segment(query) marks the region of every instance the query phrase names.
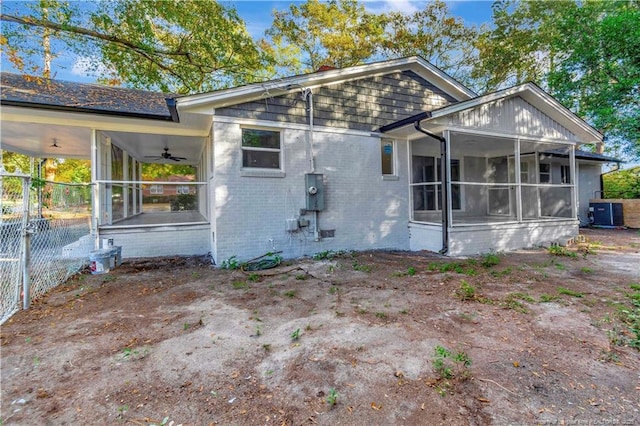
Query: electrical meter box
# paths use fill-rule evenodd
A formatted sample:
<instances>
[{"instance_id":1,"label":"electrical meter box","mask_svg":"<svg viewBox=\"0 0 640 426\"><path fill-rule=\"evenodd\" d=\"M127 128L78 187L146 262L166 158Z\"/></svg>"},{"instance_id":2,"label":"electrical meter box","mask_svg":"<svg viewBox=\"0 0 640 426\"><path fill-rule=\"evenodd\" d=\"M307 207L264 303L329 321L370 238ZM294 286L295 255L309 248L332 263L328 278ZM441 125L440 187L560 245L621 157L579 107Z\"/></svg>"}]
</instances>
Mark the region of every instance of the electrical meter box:
<instances>
[{"instance_id":1,"label":"electrical meter box","mask_svg":"<svg viewBox=\"0 0 640 426\"><path fill-rule=\"evenodd\" d=\"M306 208L307 211L320 211L324 210L324 189L323 174L305 174Z\"/></svg>"}]
</instances>

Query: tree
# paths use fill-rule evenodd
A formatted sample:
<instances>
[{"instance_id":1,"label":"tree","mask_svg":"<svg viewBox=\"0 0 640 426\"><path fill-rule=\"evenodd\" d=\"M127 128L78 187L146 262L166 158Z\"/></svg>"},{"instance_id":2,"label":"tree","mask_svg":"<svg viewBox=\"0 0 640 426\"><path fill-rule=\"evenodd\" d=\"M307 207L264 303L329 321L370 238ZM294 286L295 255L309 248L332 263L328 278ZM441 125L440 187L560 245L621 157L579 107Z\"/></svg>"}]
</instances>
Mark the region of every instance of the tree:
<instances>
[{"instance_id":1,"label":"tree","mask_svg":"<svg viewBox=\"0 0 640 426\"><path fill-rule=\"evenodd\" d=\"M478 31L475 27L466 26L463 20L450 15L447 4L439 0L427 3L424 9L408 14L397 12L390 13L386 17L387 28L383 44L383 55L390 58L406 57L416 55L424 58L458 80L469 85L473 84L469 77L475 56L474 51L473 40L477 37Z\"/></svg>"},{"instance_id":2,"label":"tree","mask_svg":"<svg viewBox=\"0 0 640 426\"><path fill-rule=\"evenodd\" d=\"M3 35L0 42L8 58L20 69L32 73L39 68L33 64L44 55L41 39L45 35L53 40L60 50L67 49L84 58L92 69L106 82L114 85L125 84L131 87L181 93L199 92L264 79L264 72L271 59L261 51L246 30L243 22L233 8L224 6L213 0L190 2L187 7L179 0L106 0L96 3L69 4L58 0L43 0L22 6L9 14L12 3L2 2Z\"/></svg>"},{"instance_id":3,"label":"tree","mask_svg":"<svg viewBox=\"0 0 640 426\"><path fill-rule=\"evenodd\" d=\"M273 27L266 31L271 38L274 50L290 49L286 56L291 57L291 49L298 55L298 61L291 61L288 72L296 73L316 71L320 66L324 65L341 68L360 64L376 55L381 47L384 31L384 19L380 16L368 13L363 6L355 0L332 0L326 3L318 0L310 0L299 6L292 4L288 11L274 11Z\"/></svg>"},{"instance_id":4,"label":"tree","mask_svg":"<svg viewBox=\"0 0 640 426\"><path fill-rule=\"evenodd\" d=\"M603 181L604 196L607 198L640 199L640 166L629 169L620 170L602 175Z\"/></svg>"},{"instance_id":5,"label":"tree","mask_svg":"<svg viewBox=\"0 0 640 426\"><path fill-rule=\"evenodd\" d=\"M485 30L478 38L479 61L471 76L482 83L483 89L489 91L530 81L538 83L575 113L606 134L609 142L608 150L619 155L621 150L632 158L640 158L640 111L637 101L640 97L640 18L639 4L636 0L607 2L598 0L551 2L545 2L504 0L493 4L494 28Z\"/></svg>"}]
</instances>

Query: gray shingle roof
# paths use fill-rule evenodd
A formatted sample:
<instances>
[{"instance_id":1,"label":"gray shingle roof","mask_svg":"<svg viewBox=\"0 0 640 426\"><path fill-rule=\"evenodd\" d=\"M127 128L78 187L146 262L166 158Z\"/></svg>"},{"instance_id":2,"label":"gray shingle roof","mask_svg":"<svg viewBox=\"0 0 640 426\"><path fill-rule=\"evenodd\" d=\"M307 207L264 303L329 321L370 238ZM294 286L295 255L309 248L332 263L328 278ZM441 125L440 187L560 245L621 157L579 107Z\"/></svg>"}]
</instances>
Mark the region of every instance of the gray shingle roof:
<instances>
[{"instance_id":1,"label":"gray shingle roof","mask_svg":"<svg viewBox=\"0 0 640 426\"><path fill-rule=\"evenodd\" d=\"M0 103L4 105L25 106L40 108L122 116L167 120L171 120L171 115L166 100L174 95L162 93L99 85L46 79L9 73L0 73Z\"/></svg>"}]
</instances>

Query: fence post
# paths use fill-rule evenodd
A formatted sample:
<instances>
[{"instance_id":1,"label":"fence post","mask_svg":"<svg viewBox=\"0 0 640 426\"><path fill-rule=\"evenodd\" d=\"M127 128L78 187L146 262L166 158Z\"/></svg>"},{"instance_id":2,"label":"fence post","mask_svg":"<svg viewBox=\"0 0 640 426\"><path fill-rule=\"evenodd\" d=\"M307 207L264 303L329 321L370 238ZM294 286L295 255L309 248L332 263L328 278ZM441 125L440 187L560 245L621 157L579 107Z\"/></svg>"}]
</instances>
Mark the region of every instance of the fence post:
<instances>
[{"instance_id":1,"label":"fence post","mask_svg":"<svg viewBox=\"0 0 640 426\"><path fill-rule=\"evenodd\" d=\"M22 227L23 247L21 259L22 263L23 293L23 309L25 310L29 309L30 299L30 285L29 266L31 254L30 239L31 230L29 221L30 207L29 203L30 199L29 186L30 188L30 177L25 177L23 180L23 210Z\"/></svg>"}]
</instances>

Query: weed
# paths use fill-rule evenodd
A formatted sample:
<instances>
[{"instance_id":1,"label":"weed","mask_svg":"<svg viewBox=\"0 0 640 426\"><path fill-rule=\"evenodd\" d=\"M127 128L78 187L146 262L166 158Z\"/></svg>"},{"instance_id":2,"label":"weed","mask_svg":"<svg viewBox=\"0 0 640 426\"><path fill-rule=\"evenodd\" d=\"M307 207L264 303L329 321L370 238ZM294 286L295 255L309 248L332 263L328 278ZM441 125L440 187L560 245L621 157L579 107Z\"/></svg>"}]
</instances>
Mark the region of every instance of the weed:
<instances>
[{"instance_id":1,"label":"weed","mask_svg":"<svg viewBox=\"0 0 640 426\"><path fill-rule=\"evenodd\" d=\"M236 256L235 255L228 258L230 259L224 260L221 264L221 268L224 269L235 270L240 268L241 266Z\"/></svg>"},{"instance_id":2,"label":"weed","mask_svg":"<svg viewBox=\"0 0 640 426\"><path fill-rule=\"evenodd\" d=\"M481 265L486 268L489 268L498 265L500 262L500 257L495 253L488 253L490 254L486 254L482 260Z\"/></svg>"},{"instance_id":3,"label":"weed","mask_svg":"<svg viewBox=\"0 0 640 426\"><path fill-rule=\"evenodd\" d=\"M556 269L561 270L566 270L567 268L566 266L561 263L557 262L555 264Z\"/></svg>"},{"instance_id":4,"label":"weed","mask_svg":"<svg viewBox=\"0 0 640 426\"><path fill-rule=\"evenodd\" d=\"M330 388L328 392L328 394L326 398L326 402L331 406L336 406L339 395L335 389L336 388Z\"/></svg>"},{"instance_id":5,"label":"weed","mask_svg":"<svg viewBox=\"0 0 640 426\"><path fill-rule=\"evenodd\" d=\"M35 366L39 366L41 361L40 362L40 357L36 356L34 356L33 359L33 365Z\"/></svg>"},{"instance_id":6,"label":"weed","mask_svg":"<svg viewBox=\"0 0 640 426\"><path fill-rule=\"evenodd\" d=\"M261 277L259 274L255 273L252 273L248 275L248 280L252 282L256 282L260 281Z\"/></svg>"},{"instance_id":7,"label":"weed","mask_svg":"<svg viewBox=\"0 0 640 426\"><path fill-rule=\"evenodd\" d=\"M247 283L244 281L235 281L232 283L232 287L235 289L243 289L248 288L248 283Z\"/></svg>"},{"instance_id":8,"label":"weed","mask_svg":"<svg viewBox=\"0 0 640 426\"><path fill-rule=\"evenodd\" d=\"M567 295L572 297L581 298L585 295L584 294L579 292L574 291L563 287L558 287L557 290L559 294Z\"/></svg>"},{"instance_id":9,"label":"weed","mask_svg":"<svg viewBox=\"0 0 640 426\"><path fill-rule=\"evenodd\" d=\"M376 312L375 316L378 318L382 319L386 319L387 318L387 314L383 312Z\"/></svg>"},{"instance_id":10,"label":"weed","mask_svg":"<svg viewBox=\"0 0 640 426\"><path fill-rule=\"evenodd\" d=\"M338 288L337 286L333 286L329 288L328 292L333 295L333 294L337 293L339 289Z\"/></svg>"},{"instance_id":11,"label":"weed","mask_svg":"<svg viewBox=\"0 0 640 426\"><path fill-rule=\"evenodd\" d=\"M289 298L294 298L296 294L295 290L290 290L283 293L284 295L285 296Z\"/></svg>"},{"instance_id":12,"label":"weed","mask_svg":"<svg viewBox=\"0 0 640 426\"><path fill-rule=\"evenodd\" d=\"M366 308L360 308L359 310L358 308L358 313L361 314L366 314L368 312Z\"/></svg>"},{"instance_id":13,"label":"weed","mask_svg":"<svg viewBox=\"0 0 640 426\"><path fill-rule=\"evenodd\" d=\"M298 280L305 280L309 277L305 274L299 274L295 276L295 279Z\"/></svg>"},{"instance_id":14,"label":"weed","mask_svg":"<svg viewBox=\"0 0 640 426\"><path fill-rule=\"evenodd\" d=\"M271 349L271 344L263 344L262 347L266 352L269 352Z\"/></svg>"},{"instance_id":15,"label":"weed","mask_svg":"<svg viewBox=\"0 0 640 426\"><path fill-rule=\"evenodd\" d=\"M539 298L540 303L547 303L555 301L560 299L560 297L558 296L553 295L542 294Z\"/></svg>"},{"instance_id":16,"label":"weed","mask_svg":"<svg viewBox=\"0 0 640 426\"><path fill-rule=\"evenodd\" d=\"M259 325L258 324L255 328L255 336L260 336L262 335L261 326Z\"/></svg>"},{"instance_id":17,"label":"weed","mask_svg":"<svg viewBox=\"0 0 640 426\"><path fill-rule=\"evenodd\" d=\"M25 339L25 343L27 344L31 343L32 340L31 337L26 337Z\"/></svg>"},{"instance_id":18,"label":"weed","mask_svg":"<svg viewBox=\"0 0 640 426\"><path fill-rule=\"evenodd\" d=\"M308 331L312 331L312 327L310 323L306 325L305 330Z\"/></svg>"},{"instance_id":19,"label":"weed","mask_svg":"<svg viewBox=\"0 0 640 426\"><path fill-rule=\"evenodd\" d=\"M399 311L399 313L404 315L408 314L408 310L407 309L403 309Z\"/></svg>"},{"instance_id":20,"label":"weed","mask_svg":"<svg viewBox=\"0 0 640 426\"><path fill-rule=\"evenodd\" d=\"M407 275L410 276L414 276L416 273L417 272L415 268L413 267L409 267L407 270Z\"/></svg>"},{"instance_id":21,"label":"weed","mask_svg":"<svg viewBox=\"0 0 640 426\"><path fill-rule=\"evenodd\" d=\"M565 247L556 244L552 244L548 249L548 253L551 255L558 256L563 256L575 258L577 257L577 253L569 250Z\"/></svg>"},{"instance_id":22,"label":"weed","mask_svg":"<svg viewBox=\"0 0 640 426\"><path fill-rule=\"evenodd\" d=\"M638 291L640 291L640 284L630 284L630 288L633 290Z\"/></svg>"},{"instance_id":23,"label":"weed","mask_svg":"<svg viewBox=\"0 0 640 426\"><path fill-rule=\"evenodd\" d=\"M349 252L344 250L335 251L333 250L327 250L325 251L319 252L313 255L313 259L316 260L330 260L334 258L344 256L350 253Z\"/></svg>"},{"instance_id":24,"label":"weed","mask_svg":"<svg viewBox=\"0 0 640 426\"><path fill-rule=\"evenodd\" d=\"M461 351L454 353L442 346L438 345L434 348L434 355L432 359L432 363L434 370L438 375L441 380L449 380L454 378L459 378L463 379L468 378L470 374L468 368L472 362L469 356L465 352Z\"/></svg>"},{"instance_id":25,"label":"weed","mask_svg":"<svg viewBox=\"0 0 640 426\"><path fill-rule=\"evenodd\" d=\"M265 375L268 376L269 376L273 375L274 371L275 370L267 370L266 372L265 370Z\"/></svg>"},{"instance_id":26,"label":"weed","mask_svg":"<svg viewBox=\"0 0 640 426\"><path fill-rule=\"evenodd\" d=\"M183 330L185 330L185 331L189 329L190 328L190 324L186 323L184 323L183 326Z\"/></svg>"},{"instance_id":27,"label":"weed","mask_svg":"<svg viewBox=\"0 0 640 426\"><path fill-rule=\"evenodd\" d=\"M300 338L301 332L301 331L299 328L292 332L290 336L292 340L296 341Z\"/></svg>"},{"instance_id":28,"label":"weed","mask_svg":"<svg viewBox=\"0 0 640 426\"><path fill-rule=\"evenodd\" d=\"M534 301L530 296L524 295L520 293L513 293L506 296L504 300L501 304L504 308L514 310L521 313L528 313L528 309L517 299L528 301Z\"/></svg>"},{"instance_id":29,"label":"weed","mask_svg":"<svg viewBox=\"0 0 640 426\"><path fill-rule=\"evenodd\" d=\"M357 271L369 273L367 272L371 272L371 268L372 269L370 265L360 264L359 264L357 260L354 260L352 264L353 269Z\"/></svg>"},{"instance_id":30,"label":"weed","mask_svg":"<svg viewBox=\"0 0 640 426\"><path fill-rule=\"evenodd\" d=\"M476 289L465 280L462 280L459 287L455 292L458 297L461 301L466 301L475 300L477 297L476 293Z\"/></svg>"},{"instance_id":31,"label":"weed","mask_svg":"<svg viewBox=\"0 0 640 426\"><path fill-rule=\"evenodd\" d=\"M512 268L510 267L508 267L500 271L491 271L490 274L491 276L497 278L506 276L511 274L512 272Z\"/></svg>"},{"instance_id":32,"label":"weed","mask_svg":"<svg viewBox=\"0 0 640 426\"><path fill-rule=\"evenodd\" d=\"M595 271L591 268L587 267L582 267L581 270L582 273L589 274L594 272Z\"/></svg>"},{"instance_id":33,"label":"weed","mask_svg":"<svg viewBox=\"0 0 640 426\"><path fill-rule=\"evenodd\" d=\"M200 273L194 271L194 272L191 273L192 278L197 279L201 277Z\"/></svg>"}]
</instances>

